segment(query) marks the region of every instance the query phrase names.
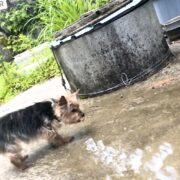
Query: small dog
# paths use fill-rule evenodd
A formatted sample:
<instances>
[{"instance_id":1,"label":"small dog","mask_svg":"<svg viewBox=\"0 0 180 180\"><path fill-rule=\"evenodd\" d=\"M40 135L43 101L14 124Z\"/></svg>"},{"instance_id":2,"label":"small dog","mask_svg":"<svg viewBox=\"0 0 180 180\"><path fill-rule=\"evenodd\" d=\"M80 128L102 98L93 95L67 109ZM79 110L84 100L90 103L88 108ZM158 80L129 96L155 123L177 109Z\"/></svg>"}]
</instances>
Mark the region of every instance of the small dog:
<instances>
[{"instance_id":1,"label":"small dog","mask_svg":"<svg viewBox=\"0 0 180 180\"><path fill-rule=\"evenodd\" d=\"M58 127L62 122L66 124L78 123L84 120L84 113L79 109L79 105L77 101L77 97L78 91L66 97L62 96L57 100L53 100L49 101L39 102L33 105L17 111L10 113L5 116L0 118L0 153L5 153L9 155L11 163L21 170L23 170L27 168L25 161L28 157L28 155L24 156L21 153L22 149L21 142L29 143L28 142L39 137L42 138L46 138L51 145L55 147L62 145L71 141L73 137L68 137L64 138L59 135L57 131Z\"/></svg>"}]
</instances>

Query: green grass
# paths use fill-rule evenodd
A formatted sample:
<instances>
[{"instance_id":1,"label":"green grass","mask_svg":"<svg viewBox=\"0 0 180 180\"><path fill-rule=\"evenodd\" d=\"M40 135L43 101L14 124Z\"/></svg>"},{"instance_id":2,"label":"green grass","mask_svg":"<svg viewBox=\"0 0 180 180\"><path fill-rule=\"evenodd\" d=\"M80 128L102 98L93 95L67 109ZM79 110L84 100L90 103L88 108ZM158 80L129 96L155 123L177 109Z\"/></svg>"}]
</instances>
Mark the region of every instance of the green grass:
<instances>
[{"instance_id":1,"label":"green grass","mask_svg":"<svg viewBox=\"0 0 180 180\"><path fill-rule=\"evenodd\" d=\"M43 27L39 36L40 41L48 40L52 40L53 36L53 33L62 29L71 24L77 20L80 19L81 15L93 9L95 9L107 3L110 0L45 0L37 0L38 14L35 18L36 19L40 19L40 27Z\"/></svg>"},{"instance_id":2,"label":"green grass","mask_svg":"<svg viewBox=\"0 0 180 180\"><path fill-rule=\"evenodd\" d=\"M28 4L24 2L19 3L16 8L11 8L5 13L0 13L0 27L3 27L9 31L10 35L8 35L7 42L8 45L7 48L13 51L14 55L23 52L23 51L38 45L46 41L53 41L53 34L58 31L66 27L74 22L79 19L80 19L81 15L93 9L95 9L103 5L110 0L37 0L32 3Z\"/></svg>"},{"instance_id":3,"label":"green grass","mask_svg":"<svg viewBox=\"0 0 180 180\"><path fill-rule=\"evenodd\" d=\"M21 69L16 65L14 63L10 63L4 62L0 64L0 72L1 70L0 77L0 104L4 103L11 99L15 96L24 91L28 89L36 84L51 78L57 75L59 75L59 70L57 64L54 59L53 56L46 61L41 63L36 69L31 71L28 73L20 72Z\"/></svg>"},{"instance_id":4,"label":"green grass","mask_svg":"<svg viewBox=\"0 0 180 180\"><path fill-rule=\"evenodd\" d=\"M79 19L80 19L81 15L93 9L95 9L103 5L110 0L37 0L33 3L28 5L23 4L19 4L18 9L11 9L5 14L0 14L0 20L1 18L0 26L5 27L11 32L11 36L8 37L8 44L7 48L12 50L15 55L27 49L29 49L43 42L53 40L53 34L58 31L66 27L74 22ZM45 57L49 57L47 61L43 62L39 67L32 71L28 73L22 71L23 67L19 67L13 63L0 62L0 104L5 102L12 98L21 92L26 90L36 84L52 77L59 74L59 70L55 61L49 49L48 49ZM34 38L33 33L37 30L37 26L40 31L38 36ZM44 57L40 56L35 58L34 56L33 63L44 58ZM30 10L34 13L29 13Z\"/></svg>"}]
</instances>

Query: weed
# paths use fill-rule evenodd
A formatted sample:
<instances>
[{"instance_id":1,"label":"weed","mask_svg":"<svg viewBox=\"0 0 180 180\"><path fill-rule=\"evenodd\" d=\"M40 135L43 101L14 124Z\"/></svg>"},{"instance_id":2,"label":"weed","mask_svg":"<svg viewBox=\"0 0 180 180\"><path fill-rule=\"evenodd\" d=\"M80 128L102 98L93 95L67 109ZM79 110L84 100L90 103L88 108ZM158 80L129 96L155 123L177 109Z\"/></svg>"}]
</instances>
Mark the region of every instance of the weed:
<instances>
[{"instance_id":1,"label":"weed","mask_svg":"<svg viewBox=\"0 0 180 180\"><path fill-rule=\"evenodd\" d=\"M46 61L41 63L36 69L32 70L28 73L22 73L17 65L13 63L5 62L0 63L0 104L5 102L11 99L11 98L28 89L34 85L43 81L47 79L49 79L59 74L59 70L57 64L54 59L53 56Z\"/></svg>"}]
</instances>

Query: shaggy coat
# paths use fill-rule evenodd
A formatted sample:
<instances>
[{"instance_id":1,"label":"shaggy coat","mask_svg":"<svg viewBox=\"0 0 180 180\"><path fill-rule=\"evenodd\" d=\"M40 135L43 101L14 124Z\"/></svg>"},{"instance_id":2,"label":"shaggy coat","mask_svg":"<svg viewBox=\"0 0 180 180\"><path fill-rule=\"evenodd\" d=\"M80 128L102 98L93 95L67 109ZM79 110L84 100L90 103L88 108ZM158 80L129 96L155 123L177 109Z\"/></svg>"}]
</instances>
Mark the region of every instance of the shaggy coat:
<instances>
[{"instance_id":1,"label":"shaggy coat","mask_svg":"<svg viewBox=\"0 0 180 180\"><path fill-rule=\"evenodd\" d=\"M42 127L49 128L50 128L51 124L53 120L57 119L54 113L51 102L45 101L47 102L40 102L21 110L13 112L1 118L0 119L0 152L11 152L13 149L8 146L11 145L15 145L16 143L16 139L18 139L24 141L28 141L33 138L37 135L38 131L40 131Z\"/></svg>"},{"instance_id":2,"label":"shaggy coat","mask_svg":"<svg viewBox=\"0 0 180 180\"><path fill-rule=\"evenodd\" d=\"M21 151L22 150L21 143L22 142L28 143L30 140L34 140L39 137L47 139L50 144L54 147L58 146L71 141L73 137L68 137L64 138L59 135L57 131L58 127L62 122L66 124L78 123L84 120L84 113L79 109L79 105L77 101L77 92L72 94L67 97L61 96L58 100L54 100L35 103L35 104L25 108L8 114L0 118L0 153L10 154L10 162L20 169L24 169L27 168L25 161L29 155L22 156Z\"/></svg>"}]
</instances>

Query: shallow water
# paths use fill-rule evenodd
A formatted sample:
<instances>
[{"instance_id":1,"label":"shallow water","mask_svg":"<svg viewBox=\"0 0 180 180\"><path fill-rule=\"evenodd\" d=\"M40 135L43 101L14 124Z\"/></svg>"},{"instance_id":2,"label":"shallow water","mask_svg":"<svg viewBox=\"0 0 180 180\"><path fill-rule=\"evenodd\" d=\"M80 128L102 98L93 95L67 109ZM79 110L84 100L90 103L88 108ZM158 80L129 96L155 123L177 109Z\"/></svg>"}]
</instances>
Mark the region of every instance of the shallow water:
<instances>
[{"instance_id":1,"label":"shallow water","mask_svg":"<svg viewBox=\"0 0 180 180\"><path fill-rule=\"evenodd\" d=\"M67 126L63 128L59 131L65 135L75 135L75 140L71 143L57 149L52 149L44 142L37 142L25 148L25 153L30 153L31 155L28 163L32 164L32 167L23 172L17 171L4 156L0 157L0 179L14 179L18 180L22 179L35 180L85 180L83 179L91 180L98 179L96 180L127 179L141 180L149 179L172 180L179 179L180 171L180 105L180 85L179 80L174 81L170 84L153 90L151 84L155 82L151 78L150 80L136 84L130 87L119 90L113 93L90 99L82 100L83 107L86 114L86 121L80 124Z\"/></svg>"},{"instance_id":2,"label":"shallow water","mask_svg":"<svg viewBox=\"0 0 180 180\"><path fill-rule=\"evenodd\" d=\"M32 166L24 172L19 171L12 166L4 156L0 156L0 180L86 180L114 180L118 179L127 180L180 180L180 168L180 56L178 60L173 62L161 71L147 80L109 94L94 98L82 100L83 109L86 113L86 118L85 122L75 125L66 126L60 129L60 133L64 135L74 135L75 139L72 143L52 150L45 141L38 141L28 146L24 146L24 154L31 154L28 163ZM177 50L180 54L180 43ZM14 105L18 102L14 100Z\"/></svg>"}]
</instances>

